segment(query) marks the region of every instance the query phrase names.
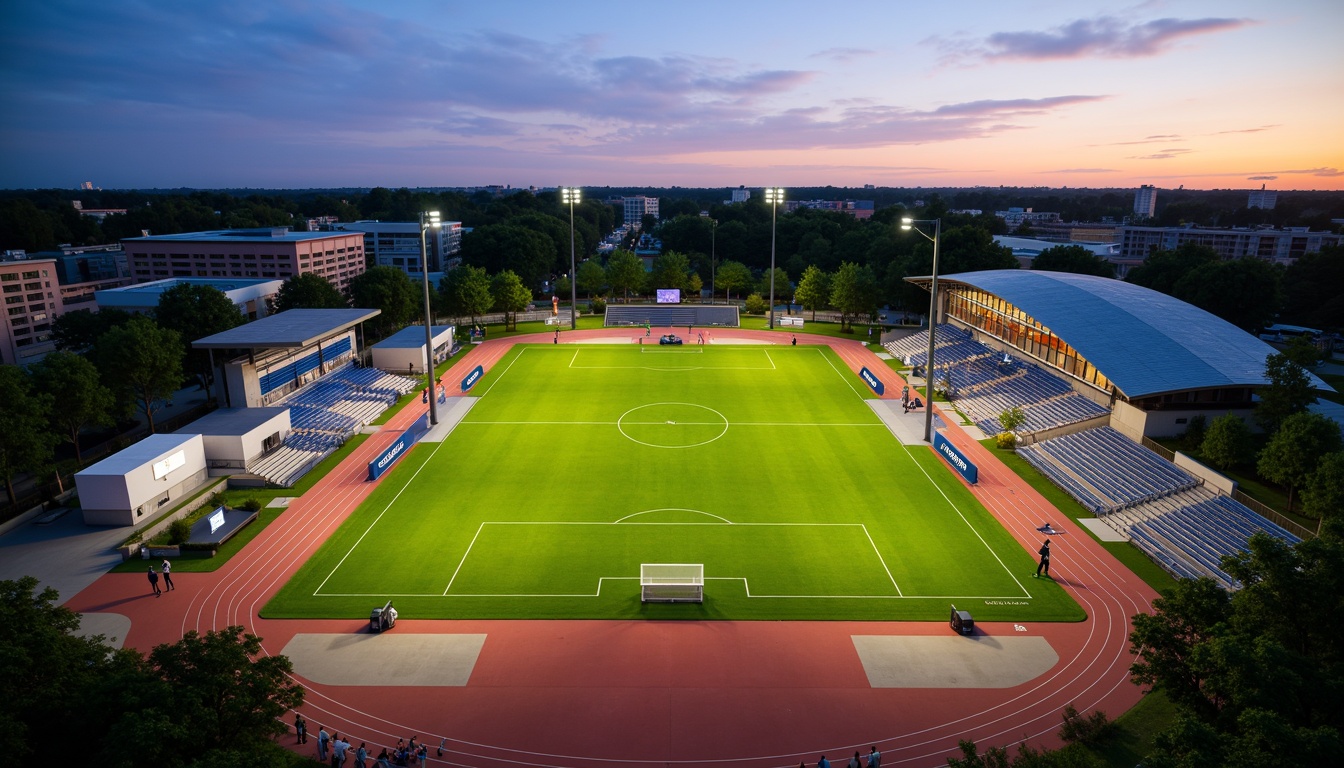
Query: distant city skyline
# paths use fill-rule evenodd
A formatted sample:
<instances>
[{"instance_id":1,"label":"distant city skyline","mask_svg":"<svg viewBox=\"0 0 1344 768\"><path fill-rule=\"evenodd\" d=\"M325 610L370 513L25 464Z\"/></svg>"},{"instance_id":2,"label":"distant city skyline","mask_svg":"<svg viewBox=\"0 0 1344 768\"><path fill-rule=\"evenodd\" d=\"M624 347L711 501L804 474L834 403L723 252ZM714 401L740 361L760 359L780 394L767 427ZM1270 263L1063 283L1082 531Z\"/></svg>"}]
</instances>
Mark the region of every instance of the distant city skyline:
<instances>
[{"instance_id":1,"label":"distant city skyline","mask_svg":"<svg viewBox=\"0 0 1344 768\"><path fill-rule=\"evenodd\" d=\"M557 4L524 2L240 0L226 4L14 0L0 14L0 94L7 112L0 126L0 188L75 187L87 180L102 188L553 186L981 186L1240 189L1344 190L1344 55L1334 38L1344 22L1344 5L1321 0L1140 2L929 3L851 2L835 13L810 3Z\"/></svg>"}]
</instances>

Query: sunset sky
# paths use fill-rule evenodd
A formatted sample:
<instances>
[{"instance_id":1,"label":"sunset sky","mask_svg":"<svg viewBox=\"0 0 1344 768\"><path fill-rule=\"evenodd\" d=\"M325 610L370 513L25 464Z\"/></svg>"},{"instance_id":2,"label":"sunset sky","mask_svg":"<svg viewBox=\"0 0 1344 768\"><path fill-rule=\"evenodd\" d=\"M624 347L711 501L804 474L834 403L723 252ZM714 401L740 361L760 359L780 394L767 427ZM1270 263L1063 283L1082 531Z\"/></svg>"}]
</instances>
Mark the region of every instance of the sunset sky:
<instances>
[{"instance_id":1,"label":"sunset sky","mask_svg":"<svg viewBox=\"0 0 1344 768\"><path fill-rule=\"evenodd\" d=\"M0 9L0 187L70 187L87 180L102 188L536 185L780 186L1033 186L1344 189L1344 3L1339 0L1102 2L702 2L654 3L407 0L232 0L223 3L168 0L5 0Z\"/></svg>"}]
</instances>

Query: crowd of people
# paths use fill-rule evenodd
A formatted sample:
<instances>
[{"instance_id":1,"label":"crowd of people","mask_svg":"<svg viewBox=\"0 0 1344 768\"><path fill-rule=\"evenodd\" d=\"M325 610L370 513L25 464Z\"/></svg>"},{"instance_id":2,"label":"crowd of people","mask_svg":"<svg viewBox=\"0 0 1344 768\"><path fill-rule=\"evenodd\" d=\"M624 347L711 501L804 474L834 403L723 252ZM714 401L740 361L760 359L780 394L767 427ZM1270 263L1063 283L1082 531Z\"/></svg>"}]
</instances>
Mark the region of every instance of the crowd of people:
<instances>
[{"instance_id":1,"label":"crowd of people","mask_svg":"<svg viewBox=\"0 0 1344 768\"><path fill-rule=\"evenodd\" d=\"M352 768L386 768L428 765L428 745L418 741L418 736L412 736L408 741L400 738L393 747L383 747L377 756L373 756L366 742L361 742L357 749L339 733L331 734L323 727L319 725L316 739L317 759L322 762L330 761L332 768L346 768L347 764ZM308 728L306 720L298 713L295 720L295 731L298 744L308 744ZM444 751L442 741L438 750L438 756L442 756Z\"/></svg>"}]
</instances>

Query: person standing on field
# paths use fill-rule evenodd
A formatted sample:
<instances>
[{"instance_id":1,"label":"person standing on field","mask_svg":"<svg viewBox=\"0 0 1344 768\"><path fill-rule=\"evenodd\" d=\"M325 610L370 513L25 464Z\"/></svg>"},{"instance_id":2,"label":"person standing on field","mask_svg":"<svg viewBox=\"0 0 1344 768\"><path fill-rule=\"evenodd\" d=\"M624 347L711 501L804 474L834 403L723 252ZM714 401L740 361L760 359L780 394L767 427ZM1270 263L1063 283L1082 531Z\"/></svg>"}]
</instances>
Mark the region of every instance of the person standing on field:
<instances>
[{"instance_id":1,"label":"person standing on field","mask_svg":"<svg viewBox=\"0 0 1344 768\"><path fill-rule=\"evenodd\" d=\"M171 576L171 564L169 560L165 559L162 563L162 575L164 583L164 588L166 592L175 589Z\"/></svg>"},{"instance_id":2,"label":"person standing on field","mask_svg":"<svg viewBox=\"0 0 1344 768\"><path fill-rule=\"evenodd\" d=\"M152 590L156 597L161 596L162 592L159 586L159 577L152 565L149 567L147 576L151 586Z\"/></svg>"},{"instance_id":3,"label":"person standing on field","mask_svg":"<svg viewBox=\"0 0 1344 768\"><path fill-rule=\"evenodd\" d=\"M867 768L880 768L881 762L881 754L877 751L875 746L870 746L870 753L867 758Z\"/></svg>"},{"instance_id":4,"label":"person standing on field","mask_svg":"<svg viewBox=\"0 0 1344 768\"><path fill-rule=\"evenodd\" d=\"M1041 559L1036 572L1035 577L1039 578L1043 569L1045 577L1049 578L1050 556L1050 541L1046 539L1039 551Z\"/></svg>"},{"instance_id":5,"label":"person standing on field","mask_svg":"<svg viewBox=\"0 0 1344 768\"><path fill-rule=\"evenodd\" d=\"M301 714L296 713L295 723L295 727L297 742L299 744L306 744L307 734L307 725L306 721Z\"/></svg>"}]
</instances>

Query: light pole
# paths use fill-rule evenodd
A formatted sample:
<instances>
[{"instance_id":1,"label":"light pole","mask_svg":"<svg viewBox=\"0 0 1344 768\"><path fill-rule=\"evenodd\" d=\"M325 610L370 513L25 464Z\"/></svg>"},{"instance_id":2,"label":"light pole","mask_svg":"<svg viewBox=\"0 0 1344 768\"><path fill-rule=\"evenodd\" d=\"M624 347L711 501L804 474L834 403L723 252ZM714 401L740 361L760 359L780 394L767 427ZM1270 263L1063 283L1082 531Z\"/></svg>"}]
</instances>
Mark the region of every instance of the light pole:
<instances>
[{"instance_id":1,"label":"light pole","mask_svg":"<svg viewBox=\"0 0 1344 768\"><path fill-rule=\"evenodd\" d=\"M580 202L581 192L579 188L561 188L562 202L568 205L570 210L571 246L571 269L570 273L571 291L571 330L577 330L577 317L576 284L577 279L575 249L574 205Z\"/></svg>"},{"instance_id":2,"label":"light pole","mask_svg":"<svg viewBox=\"0 0 1344 768\"><path fill-rule=\"evenodd\" d=\"M715 279L716 257L716 239L717 219L710 218L712 228L711 235L711 304L715 304Z\"/></svg>"},{"instance_id":3,"label":"light pole","mask_svg":"<svg viewBox=\"0 0 1344 768\"><path fill-rule=\"evenodd\" d=\"M433 320L430 301L429 272L428 255L426 240L426 233L429 228L439 229L441 214L437 211L420 212L420 241L421 251L426 343L426 374L430 421L431 426L437 425L437 395L434 377L434 361Z\"/></svg>"},{"instance_id":4,"label":"light pole","mask_svg":"<svg viewBox=\"0 0 1344 768\"><path fill-rule=\"evenodd\" d=\"M772 232L770 274L769 319L768 328L773 330L775 326L774 307L774 295L776 240L776 214L777 206L784 201L784 188L765 188L764 193L766 202L771 204L772 210Z\"/></svg>"},{"instance_id":5,"label":"light pole","mask_svg":"<svg viewBox=\"0 0 1344 768\"><path fill-rule=\"evenodd\" d=\"M931 293L929 316L929 338L925 371L926 377L925 430L924 438L926 442L932 443L933 364L935 340L934 335L936 324L938 277L938 256L941 222L941 218L930 220L914 220L910 218L901 218L901 230L913 230L933 242L933 257L932 276L930 289ZM935 223L935 234L931 237L926 233L913 225L919 223Z\"/></svg>"}]
</instances>

